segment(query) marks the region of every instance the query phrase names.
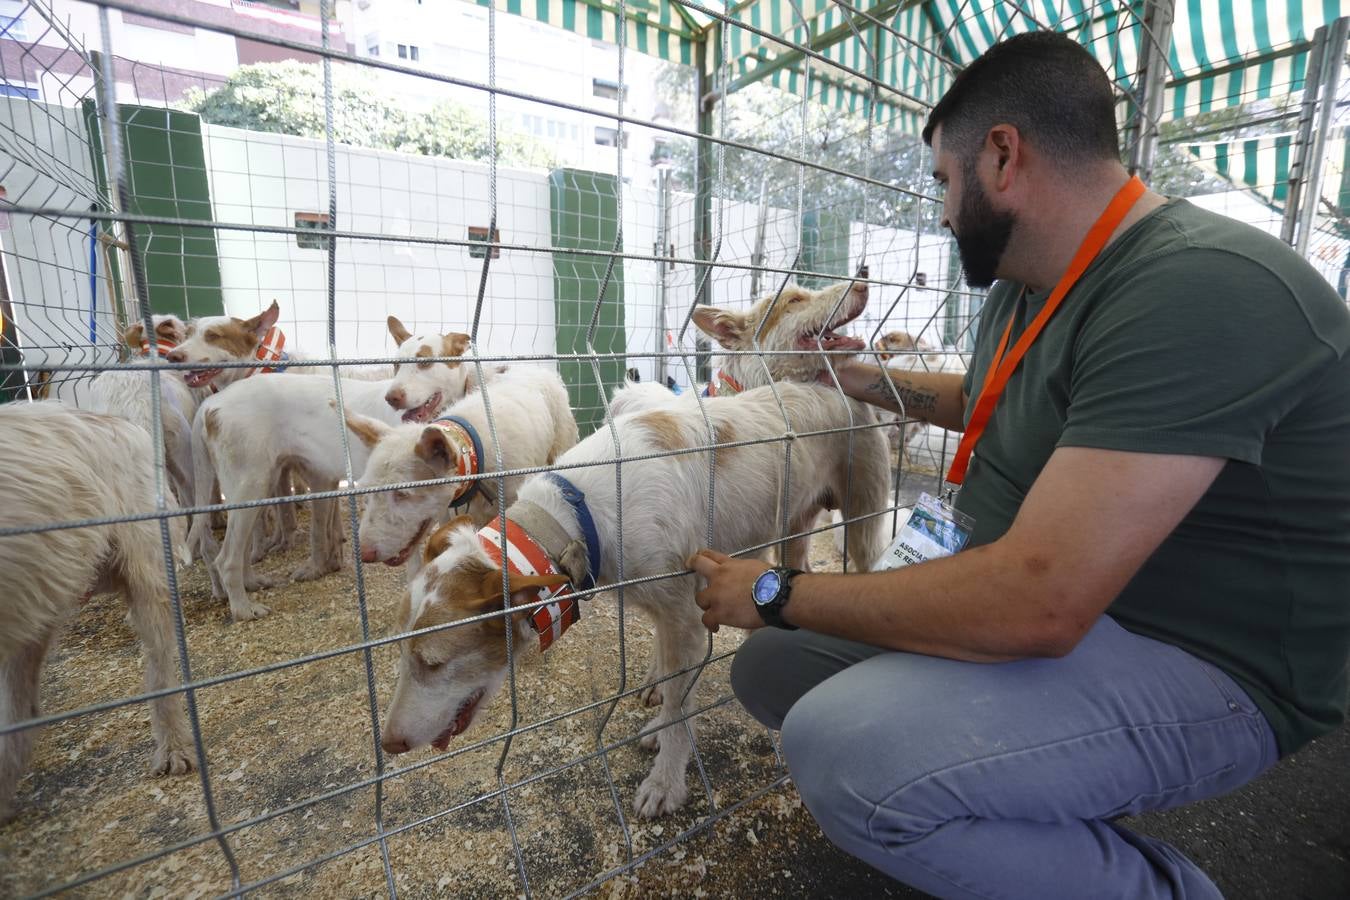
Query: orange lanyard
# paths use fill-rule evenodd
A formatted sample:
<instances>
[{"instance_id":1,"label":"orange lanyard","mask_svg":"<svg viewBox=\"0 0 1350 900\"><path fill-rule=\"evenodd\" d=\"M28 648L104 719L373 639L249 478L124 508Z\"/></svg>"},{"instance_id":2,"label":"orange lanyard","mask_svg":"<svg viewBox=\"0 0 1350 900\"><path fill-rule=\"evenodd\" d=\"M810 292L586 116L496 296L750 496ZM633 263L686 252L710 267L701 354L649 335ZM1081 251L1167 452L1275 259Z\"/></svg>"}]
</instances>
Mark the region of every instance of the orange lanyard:
<instances>
[{"instance_id":1,"label":"orange lanyard","mask_svg":"<svg viewBox=\"0 0 1350 900\"><path fill-rule=\"evenodd\" d=\"M948 483L958 486L963 483L973 449L986 427L1009 379L1050 318L1082 275L1103 249L1111 235L1147 189L1137 177L1131 177L1110 202L1100 217L1089 230L1066 270L1052 291L1044 307L1021 336L1005 360L1004 356L1016 311L1011 315L989 366L970 421L966 428L946 477Z\"/></svg>"}]
</instances>

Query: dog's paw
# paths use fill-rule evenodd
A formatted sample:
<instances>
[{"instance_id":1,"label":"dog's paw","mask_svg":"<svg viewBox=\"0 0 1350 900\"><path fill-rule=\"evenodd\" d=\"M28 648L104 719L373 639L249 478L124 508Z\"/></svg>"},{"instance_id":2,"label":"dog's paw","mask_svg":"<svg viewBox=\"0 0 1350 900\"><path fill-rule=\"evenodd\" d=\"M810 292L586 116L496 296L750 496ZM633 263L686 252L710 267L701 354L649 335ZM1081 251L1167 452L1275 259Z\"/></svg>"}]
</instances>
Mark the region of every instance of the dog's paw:
<instances>
[{"instance_id":1,"label":"dog's paw","mask_svg":"<svg viewBox=\"0 0 1350 900\"><path fill-rule=\"evenodd\" d=\"M673 812L683 806L687 798L688 793L683 773L679 773L674 779L654 770L640 785L634 803L634 811L641 818L654 818Z\"/></svg>"},{"instance_id":2,"label":"dog's paw","mask_svg":"<svg viewBox=\"0 0 1350 900\"><path fill-rule=\"evenodd\" d=\"M276 576L265 575L254 572L250 572L245 575L244 582L245 590L250 593L262 590L271 589L285 583L285 580Z\"/></svg>"},{"instance_id":3,"label":"dog's paw","mask_svg":"<svg viewBox=\"0 0 1350 900\"><path fill-rule=\"evenodd\" d=\"M195 755L189 750L184 748L164 747L157 747L152 757L150 769L151 773L156 776L173 775L181 775L192 771L195 767Z\"/></svg>"},{"instance_id":4,"label":"dog's paw","mask_svg":"<svg viewBox=\"0 0 1350 900\"><path fill-rule=\"evenodd\" d=\"M234 622L248 621L266 616L271 612L270 608L261 604L251 602L241 608L231 607L231 616Z\"/></svg>"},{"instance_id":5,"label":"dog's paw","mask_svg":"<svg viewBox=\"0 0 1350 900\"><path fill-rule=\"evenodd\" d=\"M296 569L292 576L294 581L300 582L316 580L332 572L340 570L341 564L333 565L332 563L318 564L310 560Z\"/></svg>"},{"instance_id":6,"label":"dog's paw","mask_svg":"<svg viewBox=\"0 0 1350 900\"><path fill-rule=\"evenodd\" d=\"M663 690L664 684L652 684L645 687L639 694L639 699L642 704L647 707L657 707L661 705L663 701Z\"/></svg>"}]
</instances>

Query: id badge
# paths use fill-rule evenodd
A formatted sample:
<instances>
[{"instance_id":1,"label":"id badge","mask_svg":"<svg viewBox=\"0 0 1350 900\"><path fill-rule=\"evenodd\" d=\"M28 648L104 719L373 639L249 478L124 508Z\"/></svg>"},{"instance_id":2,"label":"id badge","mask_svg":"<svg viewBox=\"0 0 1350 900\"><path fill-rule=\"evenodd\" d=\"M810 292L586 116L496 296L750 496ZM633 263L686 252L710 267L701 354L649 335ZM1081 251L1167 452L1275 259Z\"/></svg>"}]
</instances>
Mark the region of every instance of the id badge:
<instances>
[{"instance_id":1,"label":"id badge","mask_svg":"<svg viewBox=\"0 0 1350 900\"><path fill-rule=\"evenodd\" d=\"M951 555L963 549L968 541L974 525L974 518L927 493L922 493L896 537L873 570L883 571Z\"/></svg>"}]
</instances>

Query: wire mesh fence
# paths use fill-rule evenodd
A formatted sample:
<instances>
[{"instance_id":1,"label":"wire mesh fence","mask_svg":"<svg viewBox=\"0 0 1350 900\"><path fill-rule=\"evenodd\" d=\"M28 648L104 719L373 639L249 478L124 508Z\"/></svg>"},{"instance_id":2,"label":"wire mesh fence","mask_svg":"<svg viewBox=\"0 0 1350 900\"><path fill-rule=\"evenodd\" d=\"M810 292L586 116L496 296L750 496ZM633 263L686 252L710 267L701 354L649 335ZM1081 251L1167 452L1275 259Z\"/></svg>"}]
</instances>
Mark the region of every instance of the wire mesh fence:
<instances>
[{"instance_id":1,"label":"wire mesh fence","mask_svg":"<svg viewBox=\"0 0 1350 900\"><path fill-rule=\"evenodd\" d=\"M2 637L8 707L0 728L0 790L13 793L15 820L0 830L4 893L337 894L573 895L591 891L784 785L775 737L739 711L726 686L738 636L687 631L693 583L682 561L693 546L808 561L814 569L851 571L916 492L932 488L955 446L946 432L834 400L828 413L800 399L793 365L834 357L832 328L849 329L882 364L963 374L983 294L965 288L916 127L974 49L1033 27L1060 27L1092 49L1118 84L1127 156L1169 119L1289 94L1303 87L1297 53L1275 57L1264 75L1212 82L1239 58L1206 58L1205 78L1191 77L1193 40L1177 55L1153 4L660 3L420 4L61 2L30 0L0 6L0 201L3 394L10 491L50 470L24 460L45 456L70 470L48 494L8 506L0 543L41 554L1 556L22 598L55 567L79 583L37 626ZM550 470L585 486L605 555L580 597L581 620L545 654L526 624L559 600L513 597L506 576L488 604L432 616L459 544L418 550L455 498L480 528L502 517L519 494L537 507ZM150 435L109 446L28 436L19 410L42 398L133 419ZM1309 244L1331 280L1344 279L1344 216L1329 198ZM424 683L457 700L424 735L407 726L406 697ZM153 528L155 583L137 588L118 566L138 528ZM491 656L496 680L475 696L432 676L449 661L460 682L473 654ZM421 498L437 509L391 545L377 513ZM555 372L573 435L543 449L550 387ZM705 306L741 314L770 297L734 341L710 326ZM450 406L475 422L473 440L426 433ZM104 557L61 559L62 535L101 535ZM1175 136L1182 167L1213 162L1194 127ZM1139 75L1152 46L1172 71L1152 101ZM795 297L816 312L795 333L778 328ZM737 475L754 460L773 486L748 496ZM446 439L481 468L434 465ZM736 371L747 398L701 397ZM377 470L396 434L409 435L400 466ZM141 649L120 621L126 605L150 670L137 682ZM1242 129L1280 106L1205 126ZM89 489L107 496L102 507L66 501ZM838 485L827 504L810 501L821 484ZM816 514L838 506L849 529ZM148 779L144 757L174 778ZM1262 172L1272 191L1288 172Z\"/></svg>"}]
</instances>

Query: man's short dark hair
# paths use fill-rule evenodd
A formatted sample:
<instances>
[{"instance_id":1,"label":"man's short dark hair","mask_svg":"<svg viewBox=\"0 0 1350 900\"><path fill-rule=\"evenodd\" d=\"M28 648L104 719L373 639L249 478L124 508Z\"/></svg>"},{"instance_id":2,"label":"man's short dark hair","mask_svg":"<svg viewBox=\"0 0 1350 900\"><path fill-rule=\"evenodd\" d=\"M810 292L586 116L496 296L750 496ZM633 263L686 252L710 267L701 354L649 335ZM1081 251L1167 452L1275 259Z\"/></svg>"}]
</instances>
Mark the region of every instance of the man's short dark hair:
<instances>
[{"instance_id":1,"label":"man's short dark hair","mask_svg":"<svg viewBox=\"0 0 1350 900\"><path fill-rule=\"evenodd\" d=\"M971 161L990 128L999 123L1011 124L1035 145L1066 163L1120 159L1112 85L1103 68L1084 47L1062 34L1045 30L1021 34L993 46L957 75L951 87L932 110L921 136L930 146L934 129L943 126L943 145L964 161Z\"/></svg>"}]
</instances>

